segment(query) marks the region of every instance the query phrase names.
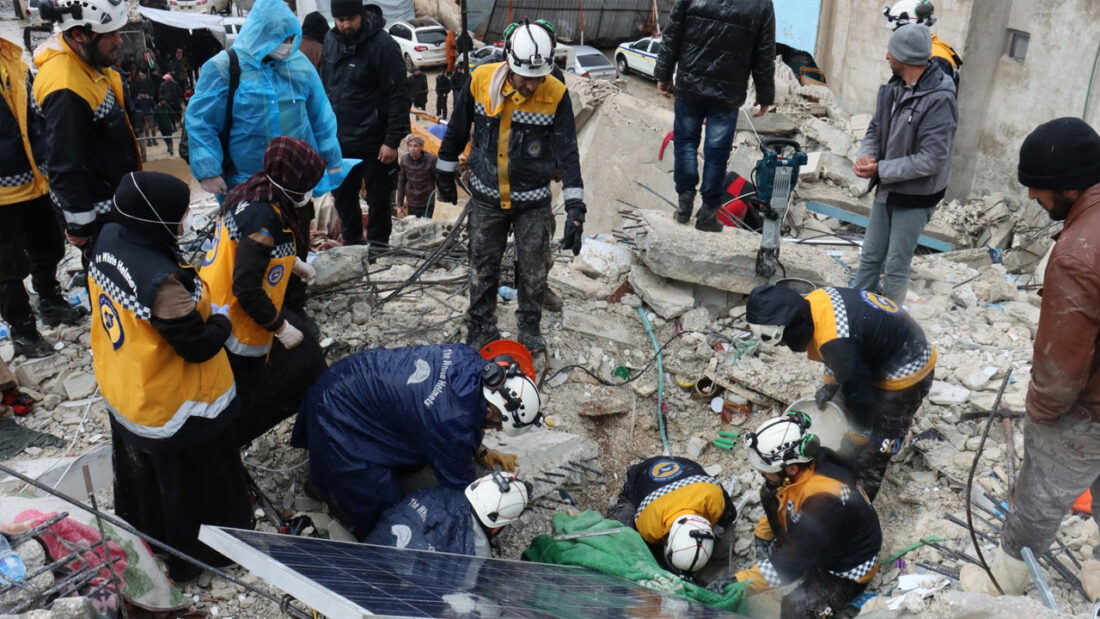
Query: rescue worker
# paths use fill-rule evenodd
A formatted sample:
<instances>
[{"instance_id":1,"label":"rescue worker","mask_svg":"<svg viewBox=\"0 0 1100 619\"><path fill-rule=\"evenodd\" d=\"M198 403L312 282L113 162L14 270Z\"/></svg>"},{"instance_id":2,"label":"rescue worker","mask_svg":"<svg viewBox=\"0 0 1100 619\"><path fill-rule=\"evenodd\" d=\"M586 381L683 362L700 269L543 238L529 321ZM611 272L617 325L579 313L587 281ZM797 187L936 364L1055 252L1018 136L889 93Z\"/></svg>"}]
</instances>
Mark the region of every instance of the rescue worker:
<instances>
[{"instance_id":1,"label":"rescue worker","mask_svg":"<svg viewBox=\"0 0 1100 619\"><path fill-rule=\"evenodd\" d=\"M376 526L364 540L367 544L468 555L484 558L492 558L490 543L505 527L518 521L529 500L531 488L527 482L519 480L514 473L495 471L470 483L464 491L440 486L425 488L415 491L398 504L385 511Z\"/></svg>"},{"instance_id":2,"label":"rescue worker","mask_svg":"<svg viewBox=\"0 0 1100 619\"><path fill-rule=\"evenodd\" d=\"M252 518L246 492L245 473L231 426L240 406L233 374L223 346L232 330L224 308L212 304L208 287L179 253L177 238L182 233L190 196L187 184L168 174L133 172L123 177L114 199L113 222L105 225L99 235L89 267L89 289L93 310L91 341L96 379L109 410L113 445L115 512L138 529L206 563L223 568L231 563L197 539L200 523L251 529ZM175 557L168 557L169 576L178 583L197 578L201 570Z\"/></svg>"},{"instance_id":3,"label":"rescue worker","mask_svg":"<svg viewBox=\"0 0 1100 619\"><path fill-rule=\"evenodd\" d=\"M785 287L769 285L755 288L748 298L746 320L765 351L783 343L794 352L806 352L808 358L825 364L824 384L814 396L819 408L839 393L843 396L840 404L853 428L842 451L858 463L860 484L872 501L878 493L887 466L906 438L914 416L931 387L937 355L919 325L895 303L880 295L849 288L828 287L815 290L804 297Z\"/></svg>"},{"instance_id":4,"label":"rescue worker","mask_svg":"<svg viewBox=\"0 0 1100 619\"><path fill-rule=\"evenodd\" d=\"M803 413L793 412L766 421L745 438L750 464L763 475L765 482L760 491L761 504L765 511L754 531L758 561L755 565L733 575L737 582L751 582L747 591L751 594L782 586L802 578L801 584L782 599L780 617L785 618L813 618L834 616L864 590L877 571L882 542L879 519L869 500L856 484L855 475L810 432L811 419Z\"/></svg>"},{"instance_id":5,"label":"rescue worker","mask_svg":"<svg viewBox=\"0 0 1100 619\"><path fill-rule=\"evenodd\" d=\"M34 59L38 68L33 87L35 103L42 115L47 132L46 170L49 177L51 199L64 214L67 241L81 249L85 268L98 232L112 208L112 198L122 176L141 168L139 148L125 111L126 104L121 75L111 67L117 63L122 41L119 31L128 21L127 4L111 0L48 0L40 5L39 13L43 19L54 23L58 31L37 48Z\"/></svg>"},{"instance_id":6,"label":"rescue worker","mask_svg":"<svg viewBox=\"0 0 1100 619\"><path fill-rule=\"evenodd\" d=\"M547 286L547 259L552 218L550 182L556 169L561 171L566 217L561 247L579 254L586 210L572 107L564 82L551 75L556 38L550 25L541 20L508 26L505 47L506 62L487 64L475 69L468 84L456 94L456 106L439 151L437 167L437 198L444 202L457 203L455 177L459 157L471 136L471 125L477 125L469 158L470 184L473 194L469 205L470 263L470 303L466 316L467 344L478 348L499 338L495 313L501 263L510 230L515 235L518 341L532 351L546 349L540 326L543 300Z\"/></svg>"},{"instance_id":7,"label":"rescue worker","mask_svg":"<svg viewBox=\"0 0 1100 619\"><path fill-rule=\"evenodd\" d=\"M289 276L293 273L308 284L316 277L313 267L297 256L297 247L306 241L298 236L297 208L309 201L311 190L324 173L325 160L303 140L279 136L271 141L264 152L263 169L229 192L219 214L213 246L206 255L202 270L214 303L225 307L234 327L225 345L242 395L243 412L236 429L242 446L296 412L305 390L326 367L316 337L304 325L304 319L284 306Z\"/></svg>"},{"instance_id":8,"label":"rescue worker","mask_svg":"<svg viewBox=\"0 0 1100 619\"><path fill-rule=\"evenodd\" d=\"M933 16L934 6L930 0L899 0L892 7L888 6L883 9L884 23L888 30L895 31L902 26L915 23L922 24L930 28L938 20ZM932 44L932 55L931 62L953 80L957 92L959 81L959 70L963 63L960 55L946 42L939 38L933 32L931 36Z\"/></svg>"},{"instance_id":9,"label":"rescue worker","mask_svg":"<svg viewBox=\"0 0 1100 619\"><path fill-rule=\"evenodd\" d=\"M668 569L683 574L696 573L705 566L714 552L716 539L723 534L714 528L723 528L733 522L737 512L727 494L717 479L707 474L698 462L684 458L662 456L648 458L627 468L625 483L607 517L636 529L651 548L661 564Z\"/></svg>"},{"instance_id":10,"label":"rescue worker","mask_svg":"<svg viewBox=\"0 0 1100 619\"><path fill-rule=\"evenodd\" d=\"M517 467L516 456L483 447L482 440L485 428L498 428L510 435L520 434L541 423L540 396L533 382L510 357L487 362L478 352L462 343L392 349L371 349L346 357L331 367L310 388L300 411L291 442L292 446L309 449L310 491L328 502L358 537L371 532L383 511L400 501L403 495L397 474L411 471L428 466L443 487L462 489L475 480L474 461L491 470L498 466L509 472Z\"/></svg>"},{"instance_id":11,"label":"rescue worker","mask_svg":"<svg viewBox=\"0 0 1100 619\"><path fill-rule=\"evenodd\" d=\"M79 324L87 313L83 307L72 307L62 295L56 273L58 264L64 255L64 238L48 198L49 185L44 172L46 157L46 136L40 117L34 112L29 69L22 59L22 48L0 37L0 318L10 326L15 355L38 359L55 353L39 332L23 280L30 274L38 297L38 314L48 327L62 323Z\"/></svg>"}]
</instances>

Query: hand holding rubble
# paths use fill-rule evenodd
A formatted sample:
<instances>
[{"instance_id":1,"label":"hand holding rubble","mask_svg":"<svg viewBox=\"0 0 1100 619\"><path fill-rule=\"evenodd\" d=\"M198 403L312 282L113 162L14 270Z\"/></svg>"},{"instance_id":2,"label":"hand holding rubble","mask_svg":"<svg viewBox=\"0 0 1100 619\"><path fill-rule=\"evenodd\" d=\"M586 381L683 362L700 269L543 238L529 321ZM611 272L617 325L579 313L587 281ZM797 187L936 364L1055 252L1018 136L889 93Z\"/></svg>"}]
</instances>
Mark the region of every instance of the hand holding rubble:
<instances>
[{"instance_id":1,"label":"hand holding rubble","mask_svg":"<svg viewBox=\"0 0 1100 619\"><path fill-rule=\"evenodd\" d=\"M294 266L292 270L293 274L295 275L307 285L312 285L316 279L316 271L314 267L300 258L296 258Z\"/></svg>"},{"instance_id":2,"label":"hand holding rubble","mask_svg":"<svg viewBox=\"0 0 1100 619\"><path fill-rule=\"evenodd\" d=\"M284 319L282 327L275 331L275 335L283 345L285 349L289 350L294 348L300 344L303 338L302 332Z\"/></svg>"},{"instance_id":3,"label":"hand holding rubble","mask_svg":"<svg viewBox=\"0 0 1100 619\"><path fill-rule=\"evenodd\" d=\"M494 449L489 449L477 457L478 463L485 468L491 470L502 470L508 472L514 472L518 467L518 457L514 454L509 454L498 451Z\"/></svg>"}]
</instances>

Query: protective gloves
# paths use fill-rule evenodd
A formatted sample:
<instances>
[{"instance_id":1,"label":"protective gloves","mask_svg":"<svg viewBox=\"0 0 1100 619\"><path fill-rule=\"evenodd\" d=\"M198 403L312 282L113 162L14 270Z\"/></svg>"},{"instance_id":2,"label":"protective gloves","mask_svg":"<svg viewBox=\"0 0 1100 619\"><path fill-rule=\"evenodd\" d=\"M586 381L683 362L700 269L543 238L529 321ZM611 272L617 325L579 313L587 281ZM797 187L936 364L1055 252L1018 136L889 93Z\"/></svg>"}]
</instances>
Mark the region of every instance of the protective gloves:
<instances>
[{"instance_id":1,"label":"protective gloves","mask_svg":"<svg viewBox=\"0 0 1100 619\"><path fill-rule=\"evenodd\" d=\"M774 543L774 539L764 539L754 535L753 541L755 556L758 561L770 557L772 548Z\"/></svg>"},{"instance_id":2,"label":"protective gloves","mask_svg":"<svg viewBox=\"0 0 1100 619\"><path fill-rule=\"evenodd\" d=\"M292 272L308 286L313 284L316 279L316 271L314 267L300 258L296 258L296 260Z\"/></svg>"},{"instance_id":3,"label":"protective gloves","mask_svg":"<svg viewBox=\"0 0 1100 619\"><path fill-rule=\"evenodd\" d=\"M578 255L581 249L582 244L583 224L585 220L586 206L582 200L568 200L565 205L566 215L564 226L564 231L561 243L562 249L568 250L572 250L574 256Z\"/></svg>"},{"instance_id":4,"label":"protective gloves","mask_svg":"<svg viewBox=\"0 0 1100 619\"><path fill-rule=\"evenodd\" d=\"M222 175L201 180L200 184L203 189L212 194L225 195L228 191L226 183Z\"/></svg>"},{"instance_id":5,"label":"protective gloves","mask_svg":"<svg viewBox=\"0 0 1100 619\"><path fill-rule=\"evenodd\" d=\"M454 171L446 172L436 169L436 175L437 199L446 203L457 204L457 191L455 173Z\"/></svg>"},{"instance_id":6,"label":"protective gloves","mask_svg":"<svg viewBox=\"0 0 1100 619\"><path fill-rule=\"evenodd\" d=\"M513 472L518 468L518 457L514 454L503 453L494 449L488 449L483 453L478 455L477 462L486 469L493 470L497 470L498 466L502 471Z\"/></svg>"},{"instance_id":7,"label":"protective gloves","mask_svg":"<svg viewBox=\"0 0 1100 619\"><path fill-rule=\"evenodd\" d=\"M285 349L289 350L294 348L300 344L303 338L302 332L284 319L282 327L275 331L275 335L283 345Z\"/></svg>"},{"instance_id":8,"label":"protective gloves","mask_svg":"<svg viewBox=\"0 0 1100 619\"><path fill-rule=\"evenodd\" d=\"M720 578L712 582L706 586L706 590L719 595L723 595L728 586L737 582L736 576L729 578Z\"/></svg>"},{"instance_id":9,"label":"protective gloves","mask_svg":"<svg viewBox=\"0 0 1100 619\"><path fill-rule=\"evenodd\" d=\"M840 387L839 383L829 383L825 384L817 390L814 396L814 401L818 408L823 408L827 402L834 398Z\"/></svg>"}]
</instances>

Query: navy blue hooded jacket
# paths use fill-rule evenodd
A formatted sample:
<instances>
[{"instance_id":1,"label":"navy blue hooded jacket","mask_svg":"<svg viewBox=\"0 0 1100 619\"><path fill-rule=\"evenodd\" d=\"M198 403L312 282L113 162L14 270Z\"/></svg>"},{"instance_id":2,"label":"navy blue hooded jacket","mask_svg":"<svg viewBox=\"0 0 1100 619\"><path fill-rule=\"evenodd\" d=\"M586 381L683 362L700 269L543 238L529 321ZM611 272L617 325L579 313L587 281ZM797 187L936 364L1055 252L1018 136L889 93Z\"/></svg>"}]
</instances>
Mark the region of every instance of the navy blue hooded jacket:
<instances>
[{"instance_id":1,"label":"navy blue hooded jacket","mask_svg":"<svg viewBox=\"0 0 1100 619\"><path fill-rule=\"evenodd\" d=\"M370 534L364 539L364 543L401 548L461 554L473 556L476 552L473 531L473 515L469 502L461 490L438 487L420 489L386 511Z\"/></svg>"}]
</instances>

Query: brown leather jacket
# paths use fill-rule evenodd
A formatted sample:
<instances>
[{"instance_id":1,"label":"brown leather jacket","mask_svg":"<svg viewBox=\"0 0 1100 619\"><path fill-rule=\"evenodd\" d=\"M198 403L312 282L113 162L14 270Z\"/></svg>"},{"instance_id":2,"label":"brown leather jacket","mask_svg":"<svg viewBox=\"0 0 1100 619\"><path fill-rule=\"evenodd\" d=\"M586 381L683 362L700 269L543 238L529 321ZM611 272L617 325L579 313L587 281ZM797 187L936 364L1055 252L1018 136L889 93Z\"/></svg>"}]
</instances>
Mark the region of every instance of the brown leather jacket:
<instances>
[{"instance_id":1,"label":"brown leather jacket","mask_svg":"<svg viewBox=\"0 0 1100 619\"><path fill-rule=\"evenodd\" d=\"M303 36L299 46L299 51L306 55L313 65L319 72L323 48L322 43L308 37Z\"/></svg>"},{"instance_id":2,"label":"brown leather jacket","mask_svg":"<svg viewBox=\"0 0 1100 619\"><path fill-rule=\"evenodd\" d=\"M1100 421L1100 183L1086 190L1072 206L1062 231L1058 236L1045 272L1041 311L1034 347L1031 380L1026 399L1028 416L1036 423L1050 425L1067 413L1085 420Z\"/></svg>"},{"instance_id":3,"label":"brown leather jacket","mask_svg":"<svg viewBox=\"0 0 1100 619\"><path fill-rule=\"evenodd\" d=\"M436 156L424 151L419 159L414 161L408 153L401 157L396 199L398 206L404 206L406 198L410 208L423 208L427 206L432 192L435 190L435 178Z\"/></svg>"}]
</instances>

